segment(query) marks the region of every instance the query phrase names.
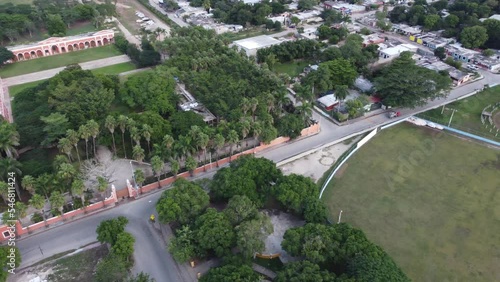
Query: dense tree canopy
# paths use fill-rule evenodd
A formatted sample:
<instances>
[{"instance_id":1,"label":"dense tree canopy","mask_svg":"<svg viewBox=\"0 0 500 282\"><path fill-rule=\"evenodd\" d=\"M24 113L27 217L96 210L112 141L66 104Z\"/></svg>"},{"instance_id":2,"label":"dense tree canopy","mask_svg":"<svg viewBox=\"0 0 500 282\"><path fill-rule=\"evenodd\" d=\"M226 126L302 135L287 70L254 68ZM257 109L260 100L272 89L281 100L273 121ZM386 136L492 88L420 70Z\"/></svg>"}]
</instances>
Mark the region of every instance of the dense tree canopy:
<instances>
[{"instance_id":1,"label":"dense tree canopy","mask_svg":"<svg viewBox=\"0 0 500 282\"><path fill-rule=\"evenodd\" d=\"M333 282L337 281L334 274L329 272L325 270L321 270L318 265L308 261L298 261L296 262L291 262L286 264L283 270L279 271L274 281L277 282Z\"/></svg>"},{"instance_id":2,"label":"dense tree canopy","mask_svg":"<svg viewBox=\"0 0 500 282\"><path fill-rule=\"evenodd\" d=\"M319 189L317 185L309 178L300 175L292 174L282 178L273 188L277 199L284 207L285 207L300 215L304 212L305 204L308 199L317 199L319 196Z\"/></svg>"},{"instance_id":3,"label":"dense tree canopy","mask_svg":"<svg viewBox=\"0 0 500 282\"><path fill-rule=\"evenodd\" d=\"M104 221L100 223L96 230L97 236L98 241L102 243L108 243L113 246L116 242L120 234L124 232L125 227L128 223L128 218L121 216L116 218Z\"/></svg>"},{"instance_id":4,"label":"dense tree canopy","mask_svg":"<svg viewBox=\"0 0 500 282\"><path fill-rule=\"evenodd\" d=\"M474 27L470 27L464 28L460 35L460 41L465 48L477 48L483 45L488 39L488 35L487 30L485 27L479 26L472 26Z\"/></svg>"},{"instance_id":5,"label":"dense tree canopy","mask_svg":"<svg viewBox=\"0 0 500 282\"><path fill-rule=\"evenodd\" d=\"M435 99L441 97L446 96L451 86L451 80L447 72L443 73L437 72L415 65L415 63L411 58L411 53L407 52L403 52L392 64L384 68L379 76L375 78L375 87L378 94L382 99L384 104L391 106L398 106L412 108L426 104L429 99Z\"/></svg>"},{"instance_id":6,"label":"dense tree canopy","mask_svg":"<svg viewBox=\"0 0 500 282\"><path fill-rule=\"evenodd\" d=\"M172 113L175 108L175 104L177 96L174 92L175 86L175 82L172 75L167 69L161 68L156 68L155 70L143 72L128 79L120 92L120 98L132 108L139 107L142 109L159 113L164 115Z\"/></svg>"},{"instance_id":7,"label":"dense tree canopy","mask_svg":"<svg viewBox=\"0 0 500 282\"><path fill-rule=\"evenodd\" d=\"M261 63L266 62L266 58L271 54L274 54L279 62L287 62L291 61L295 59L315 59L319 52L319 45L317 41L313 40L306 40L287 41L281 44L271 46L271 47L260 49L257 52L257 61Z\"/></svg>"},{"instance_id":8,"label":"dense tree canopy","mask_svg":"<svg viewBox=\"0 0 500 282\"><path fill-rule=\"evenodd\" d=\"M232 162L230 167L219 170L215 176L211 184L211 193L213 193L215 199L229 199L236 195L246 195L256 206L261 207L270 193L271 187L277 180L281 176L281 172L272 161L262 158L254 158L249 156L241 157L237 160Z\"/></svg>"},{"instance_id":9,"label":"dense tree canopy","mask_svg":"<svg viewBox=\"0 0 500 282\"><path fill-rule=\"evenodd\" d=\"M212 208L208 208L205 213L197 218L195 223L196 229L196 234L195 236L200 249L206 252L212 252L219 257L230 253L230 248L234 245L236 237L235 236L235 232L231 224L224 214Z\"/></svg>"},{"instance_id":10,"label":"dense tree canopy","mask_svg":"<svg viewBox=\"0 0 500 282\"><path fill-rule=\"evenodd\" d=\"M6 62L10 60L14 57L14 55L11 51L6 48L2 46L0 46L0 66L1 66Z\"/></svg>"},{"instance_id":11,"label":"dense tree canopy","mask_svg":"<svg viewBox=\"0 0 500 282\"><path fill-rule=\"evenodd\" d=\"M340 269L352 268L348 269L347 274L360 281L372 281L375 274L383 280L379 281L410 281L405 275L382 249L369 241L361 230L356 229L344 223L333 225L307 224L303 227L293 228L286 231L282 245L283 249L293 256L302 256L311 262L316 263L322 266L335 265Z\"/></svg>"},{"instance_id":12,"label":"dense tree canopy","mask_svg":"<svg viewBox=\"0 0 500 282\"><path fill-rule=\"evenodd\" d=\"M236 281L247 282L257 282L261 280L259 276L250 266L246 265L239 265L229 264L223 266L210 269L208 273L201 277L199 281L202 282L232 282Z\"/></svg>"},{"instance_id":13,"label":"dense tree canopy","mask_svg":"<svg viewBox=\"0 0 500 282\"><path fill-rule=\"evenodd\" d=\"M160 221L164 223L175 222L182 224L186 224L188 223L202 213L209 204L209 197L203 189L195 183L182 179L178 179L174 184L172 189L167 190L163 193L156 206Z\"/></svg>"}]
</instances>

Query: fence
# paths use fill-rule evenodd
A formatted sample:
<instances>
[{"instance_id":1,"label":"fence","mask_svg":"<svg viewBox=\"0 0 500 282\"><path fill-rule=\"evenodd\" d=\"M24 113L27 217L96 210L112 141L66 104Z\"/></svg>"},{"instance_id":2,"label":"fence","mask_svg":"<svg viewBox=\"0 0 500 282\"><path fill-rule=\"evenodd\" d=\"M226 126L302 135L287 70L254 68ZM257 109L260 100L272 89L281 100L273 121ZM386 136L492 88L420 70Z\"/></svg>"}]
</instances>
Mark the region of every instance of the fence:
<instances>
[{"instance_id":1,"label":"fence","mask_svg":"<svg viewBox=\"0 0 500 282\"><path fill-rule=\"evenodd\" d=\"M325 189L333 177L343 164L361 147L365 144L372 138L375 136L380 129L376 128L363 138L351 146L351 148L343 154L342 155L337 161L334 165L332 171L322 186L319 198L321 198ZM396 122L399 123L400 121Z\"/></svg>"}]
</instances>

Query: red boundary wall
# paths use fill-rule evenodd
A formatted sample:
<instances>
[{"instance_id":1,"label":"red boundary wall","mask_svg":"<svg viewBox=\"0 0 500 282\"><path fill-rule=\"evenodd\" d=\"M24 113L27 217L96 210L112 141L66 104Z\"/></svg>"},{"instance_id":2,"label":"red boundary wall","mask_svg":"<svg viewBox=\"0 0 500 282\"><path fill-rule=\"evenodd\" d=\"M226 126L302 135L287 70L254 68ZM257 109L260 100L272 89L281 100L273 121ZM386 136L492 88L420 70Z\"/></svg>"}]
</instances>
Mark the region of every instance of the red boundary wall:
<instances>
[{"instance_id":1,"label":"red boundary wall","mask_svg":"<svg viewBox=\"0 0 500 282\"><path fill-rule=\"evenodd\" d=\"M71 211L63 214L62 216L53 217L44 221L30 225L23 228L20 222L16 220L16 235L20 236L31 233L35 231L54 224L73 219L77 216L104 208L106 206L115 205L119 198L128 197L135 198L136 194L129 182L128 187L117 192L113 185L111 195L103 202L98 202L80 209ZM241 156L257 153L274 146L282 144L290 140L288 137L279 137L267 144L262 143L256 147L219 160L197 168L193 173L194 175L212 168L226 164L237 159ZM166 178L160 181L160 185L156 182L144 186L140 189L140 193L146 193L161 187L167 186L174 182L177 178L187 178L192 175L188 172L183 172L174 177ZM320 125L318 123L302 130L301 137L305 137L316 134L320 132ZM0 228L0 242L3 242L9 239L10 235L9 227L3 224Z\"/></svg>"}]
</instances>

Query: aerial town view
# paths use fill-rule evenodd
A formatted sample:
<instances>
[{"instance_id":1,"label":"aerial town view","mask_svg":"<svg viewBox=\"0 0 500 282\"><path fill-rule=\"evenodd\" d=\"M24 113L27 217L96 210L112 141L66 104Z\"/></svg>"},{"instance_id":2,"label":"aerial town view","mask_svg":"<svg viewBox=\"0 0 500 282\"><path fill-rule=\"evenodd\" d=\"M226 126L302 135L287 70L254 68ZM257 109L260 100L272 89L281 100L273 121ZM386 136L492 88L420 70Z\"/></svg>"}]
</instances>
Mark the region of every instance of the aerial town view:
<instances>
[{"instance_id":1,"label":"aerial town view","mask_svg":"<svg viewBox=\"0 0 500 282\"><path fill-rule=\"evenodd\" d=\"M494 0L0 0L0 199L0 282L342 282L500 282L500 3Z\"/></svg>"}]
</instances>

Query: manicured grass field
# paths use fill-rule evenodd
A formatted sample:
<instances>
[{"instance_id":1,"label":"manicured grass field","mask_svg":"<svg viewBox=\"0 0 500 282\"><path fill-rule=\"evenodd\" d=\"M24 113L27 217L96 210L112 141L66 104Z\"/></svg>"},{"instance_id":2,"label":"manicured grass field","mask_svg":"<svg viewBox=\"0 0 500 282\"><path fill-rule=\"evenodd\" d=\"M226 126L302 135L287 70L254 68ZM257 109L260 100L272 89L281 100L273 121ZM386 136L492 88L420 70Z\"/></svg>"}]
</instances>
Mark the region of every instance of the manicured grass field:
<instances>
[{"instance_id":1,"label":"manicured grass field","mask_svg":"<svg viewBox=\"0 0 500 282\"><path fill-rule=\"evenodd\" d=\"M337 222L339 211L343 211L342 220L362 229L370 239L384 248L413 281L500 281L500 180L500 151L446 134L407 124L402 124L383 131L357 151L336 175L323 195L323 201L327 204L331 221Z\"/></svg>"},{"instance_id":2,"label":"manicured grass field","mask_svg":"<svg viewBox=\"0 0 500 282\"><path fill-rule=\"evenodd\" d=\"M500 102L500 86L496 86L488 89L468 98L446 105L443 114L441 114L442 108L432 110L419 114L420 117L425 118L440 123L444 125L448 125L451 116L454 108L456 110L451 123L451 127L459 129L467 132L485 137L496 141L500 140L500 134L495 137L496 130L490 133L481 122L481 113L486 106Z\"/></svg>"},{"instance_id":3,"label":"manicured grass field","mask_svg":"<svg viewBox=\"0 0 500 282\"><path fill-rule=\"evenodd\" d=\"M315 63L308 61L298 61L296 62L280 63L276 63L276 64L273 68L274 71L280 73L285 73L289 75L290 77L294 77L298 75L303 72L304 68L309 65Z\"/></svg>"},{"instance_id":4,"label":"manicured grass field","mask_svg":"<svg viewBox=\"0 0 500 282\"><path fill-rule=\"evenodd\" d=\"M136 69L135 65L129 62L125 62L127 63L122 63L105 67L99 68L92 70L93 73L98 74L103 74L114 75ZM11 97L14 97L19 93L25 89L37 86L39 84L45 81L46 80L41 80L39 81L38 81L22 84L9 87L9 93Z\"/></svg>"},{"instance_id":5,"label":"manicured grass field","mask_svg":"<svg viewBox=\"0 0 500 282\"><path fill-rule=\"evenodd\" d=\"M46 57L10 64L5 66L0 69L0 77L5 78L29 73L41 71L64 66L71 64L85 62L109 57L121 55L121 53L113 44L96 48L91 48L86 50L71 52L59 55Z\"/></svg>"}]
</instances>

